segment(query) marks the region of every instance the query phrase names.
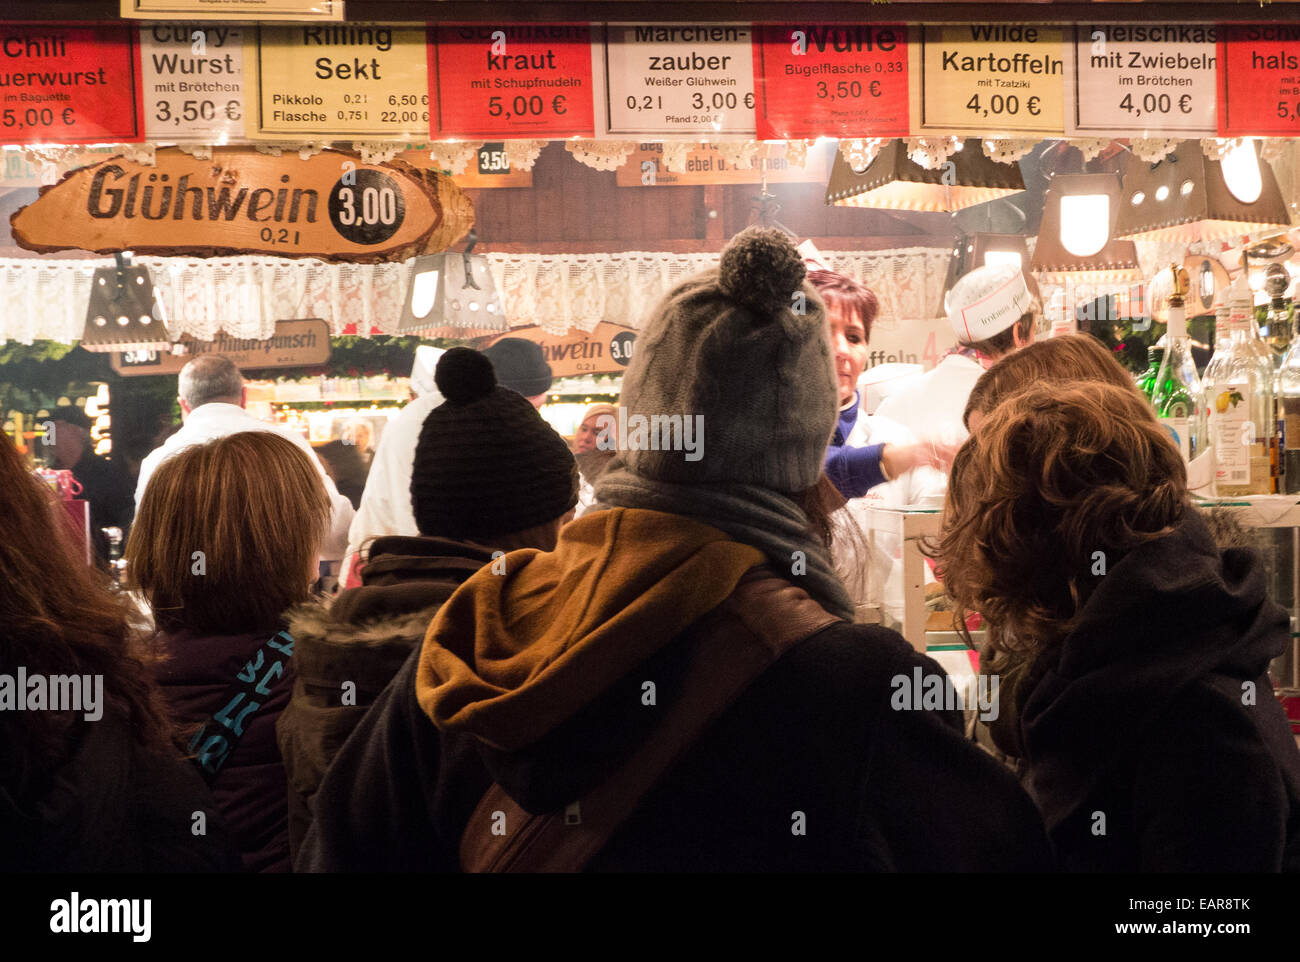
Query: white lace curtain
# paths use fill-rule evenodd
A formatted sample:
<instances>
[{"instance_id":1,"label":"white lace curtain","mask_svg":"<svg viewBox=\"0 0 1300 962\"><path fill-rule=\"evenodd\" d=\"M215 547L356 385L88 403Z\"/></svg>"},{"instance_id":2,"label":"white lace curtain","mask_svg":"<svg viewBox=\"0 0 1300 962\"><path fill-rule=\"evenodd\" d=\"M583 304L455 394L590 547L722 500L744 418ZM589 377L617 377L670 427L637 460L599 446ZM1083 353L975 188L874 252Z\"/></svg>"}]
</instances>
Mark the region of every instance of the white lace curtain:
<instances>
[{"instance_id":1,"label":"white lace curtain","mask_svg":"<svg viewBox=\"0 0 1300 962\"><path fill-rule=\"evenodd\" d=\"M393 333L402 314L409 264L352 265L261 257L206 259L141 257L136 260L150 269L172 331L210 340L219 328L244 339L269 337L277 319L318 317L327 320L336 335L352 324L364 336L373 327ZM719 255L652 252L608 254L487 254L512 327L538 324L559 334L572 328L591 330L603 319L639 327L656 301L681 279L717 264ZM0 260L0 341L77 340L82 334L93 268L112 264L111 259L52 260L17 258ZM831 267L871 287L882 301L878 328L886 330L906 320L934 316L940 311L949 258L948 249L913 248L883 251L823 251Z\"/></svg>"}]
</instances>

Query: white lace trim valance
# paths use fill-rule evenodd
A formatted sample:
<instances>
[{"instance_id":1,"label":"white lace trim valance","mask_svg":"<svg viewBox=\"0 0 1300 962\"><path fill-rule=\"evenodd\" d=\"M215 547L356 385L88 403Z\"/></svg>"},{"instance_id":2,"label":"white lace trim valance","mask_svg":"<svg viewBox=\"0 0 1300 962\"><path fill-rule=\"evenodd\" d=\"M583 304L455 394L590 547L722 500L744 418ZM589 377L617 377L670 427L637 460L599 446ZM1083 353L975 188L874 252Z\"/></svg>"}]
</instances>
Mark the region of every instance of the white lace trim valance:
<instances>
[{"instance_id":1,"label":"white lace trim valance","mask_svg":"<svg viewBox=\"0 0 1300 962\"><path fill-rule=\"evenodd\" d=\"M277 319L323 318L337 335L351 325L364 336L373 327L392 334L401 318L409 268L407 264L352 265L261 257L199 259L139 257L136 262L148 266L161 297L171 333L210 339L220 328L245 339L270 337ZM629 252L609 254L487 254L512 327L538 324L559 334L572 328L591 330L602 320L641 326L649 309L680 280L717 264L718 253ZM28 343L42 338L68 343L81 338L94 267L111 265L111 259L61 260L0 259L0 340ZM881 301L877 328L886 331L906 320L935 316L940 309L949 258L949 249L912 248L881 251L824 251L829 266L871 287Z\"/></svg>"}]
</instances>

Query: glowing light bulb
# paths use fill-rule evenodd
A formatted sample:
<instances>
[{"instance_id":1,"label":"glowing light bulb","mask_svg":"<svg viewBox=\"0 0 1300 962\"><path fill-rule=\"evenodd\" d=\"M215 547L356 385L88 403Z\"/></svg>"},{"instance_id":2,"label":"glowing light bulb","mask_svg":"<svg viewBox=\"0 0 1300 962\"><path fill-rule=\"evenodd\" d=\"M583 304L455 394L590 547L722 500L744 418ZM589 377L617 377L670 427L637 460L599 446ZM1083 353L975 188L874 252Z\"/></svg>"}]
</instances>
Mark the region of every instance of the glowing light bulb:
<instances>
[{"instance_id":1,"label":"glowing light bulb","mask_svg":"<svg viewBox=\"0 0 1300 962\"><path fill-rule=\"evenodd\" d=\"M1084 195L1066 195L1061 197L1060 230L1060 240L1065 249L1077 257L1087 257L1095 255L1104 248L1109 238L1110 213L1109 208L1109 194L1088 194Z\"/></svg>"},{"instance_id":2,"label":"glowing light bulb","mask_svg":"<svg viewBox=\"0 0 1300 962\"><path fill-rule=\"evenodd\" d=\"M1246 138L1228 150L1221 162L1221 168L1225 183L1232 195L1240 202L1250 204L1258 200L1262 192L1262 175L1254 141Z\"/></svg>"}]
</instances>

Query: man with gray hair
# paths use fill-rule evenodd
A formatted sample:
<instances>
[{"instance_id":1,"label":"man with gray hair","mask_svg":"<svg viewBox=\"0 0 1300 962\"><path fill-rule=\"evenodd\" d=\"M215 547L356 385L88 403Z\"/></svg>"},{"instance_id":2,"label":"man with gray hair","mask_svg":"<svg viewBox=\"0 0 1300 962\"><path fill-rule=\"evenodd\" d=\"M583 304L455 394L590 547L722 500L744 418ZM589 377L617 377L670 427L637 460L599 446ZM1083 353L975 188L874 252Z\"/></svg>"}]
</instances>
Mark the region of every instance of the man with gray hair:
<instances>
[{"instance_id":1,"label":"man with gray hair","mask_svg":"<svg viewBox=\"0 0 1300 962\"><path fill-rule=\"evenodd\" d=\"M354 512L350 501L337 490L308 442L297 432L258 420L245 410L246 392L243 377L233 361L221 355L206 355L189 361L180 373L178 381L178 398L182 413L183 426L142 461L135 495L137 509L152 474L162 462L186 447L244 431L269 431L281 434L301 449L320 472L333 506L331 530L320 549L320 558L335 561L342 558L347 544L347 534Z\"/></svg>"}]
</instances>

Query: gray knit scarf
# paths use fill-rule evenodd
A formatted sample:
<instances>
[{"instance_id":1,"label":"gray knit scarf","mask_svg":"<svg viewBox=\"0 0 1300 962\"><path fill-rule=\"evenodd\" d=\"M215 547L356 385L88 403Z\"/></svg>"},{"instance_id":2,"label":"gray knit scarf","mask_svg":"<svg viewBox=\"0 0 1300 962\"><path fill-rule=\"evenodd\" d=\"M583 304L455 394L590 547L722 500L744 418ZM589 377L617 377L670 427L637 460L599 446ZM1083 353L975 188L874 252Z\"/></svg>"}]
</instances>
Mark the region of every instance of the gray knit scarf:
<instances>
[{"instance_id":1,"label":"gray knit scarf","mask_svg":"<svg viewBox=\"0 0 1300 962\"><path fill-rule=\"evenodd\" d=\"M832 563L829 551L813 533L806 513L789 497L760 486L736 484L684 484L660 482L636 475L617 460L600 477L595 487L597 502L593 509L616 507L645 509L680 515L721 530L739 542L760 550L777 572L805 590L829 612L851 623L854 619L854 606ZM796 550L806 559L806 573L791 576Z\"/></svg>"}]
</instances>

